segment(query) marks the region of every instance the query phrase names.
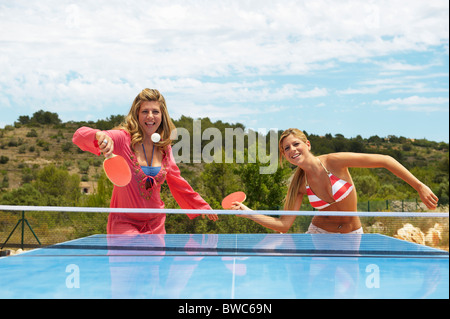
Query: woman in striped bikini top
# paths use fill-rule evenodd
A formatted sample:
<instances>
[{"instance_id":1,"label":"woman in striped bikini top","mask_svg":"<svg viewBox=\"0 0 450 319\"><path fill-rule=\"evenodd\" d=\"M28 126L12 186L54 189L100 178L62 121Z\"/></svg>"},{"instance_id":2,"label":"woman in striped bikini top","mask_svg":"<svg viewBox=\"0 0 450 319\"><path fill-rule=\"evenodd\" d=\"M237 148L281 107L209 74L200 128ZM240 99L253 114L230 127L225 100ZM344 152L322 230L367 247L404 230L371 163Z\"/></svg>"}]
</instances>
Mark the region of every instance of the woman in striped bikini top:
<instances>
[{"instance_id":1,"label":"woman in striped bikini top","mask_svg":"<svg viewBox=\"0 0 450 319\"><path fill-rule=\"evenodd\" d=\"M308 229L308 233L362 233L361 222L357 216L345 216L345 212L357 211L357 195L348 168L352 167L369 168L374 168L378 167L386 169L406 182L417 191L422 201L430 210L437 207L438 198L426 185L421 182L402 165L392 157L378 154L348 153L349 152L327 154L316 157L311 152L311 144L304 133L297 129L289 129L282 133L279 143L280 163L284 158L291 164L297 167L289 183L288 190L285 200L284 210L291 210L296 211L300 210L304 195L307 195L312 206L316 209L324 211L342 211L343 215L330 214L331 216L318 215L314 216ZM263 226L282 233L287 232L294 222L296 215L283 215L279 217L252 214L242 216L251 219ZM248 210L250 209L241 203L236 202L232 209L239 210Z\"/></svg>"},{"instance_id":2,"label":"woman in striped bikini top","mask_svg":"<svg viewBox=\"0 0 450 319\"><path fill-rule=\"evenodd\" d=\"M332 204L339 202L346 198L351 192L354 188L352 184L339 178L334 175L329 171L327 169L319 159L319 162L326 172L329 178L331 186L332 192L332 196L334 200L333 202L328 202L318 197L312 190L308 184L307 180L305 175L306 191L311 206L318 210L326 208Z\"/></svg>"}]
</instances>

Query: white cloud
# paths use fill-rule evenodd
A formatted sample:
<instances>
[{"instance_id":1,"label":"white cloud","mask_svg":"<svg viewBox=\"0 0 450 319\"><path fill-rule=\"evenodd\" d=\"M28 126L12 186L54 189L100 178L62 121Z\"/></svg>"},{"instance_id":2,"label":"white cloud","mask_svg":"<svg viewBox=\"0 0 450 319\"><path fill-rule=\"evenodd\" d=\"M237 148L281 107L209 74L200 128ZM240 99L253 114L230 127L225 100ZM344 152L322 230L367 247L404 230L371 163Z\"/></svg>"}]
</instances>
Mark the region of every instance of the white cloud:
<instances>
[{"instance_id":1,"label":"white cloud","mask_svg":"<svg viewBox=\"0 0 450 319\"><path fill-rule=\"evenodd\" d=\"M70 0L12 1L0 0L0 30L9 30L0 33L0 109L28 110L44 106L65 116L83 113L83 117L93 116L97 110L107 115L119 113L109 108L112 104L123 110L128 108L132 99L143 87L159 88L176 105L189 105L193 113L205 116L223 116L237 111L239 116L259 114L256 104L272 105L274 110L278 105L293 105L303 99L311 100L312 105L332 105L319 99L330 96L336 92L345 95L360 93L379 93L384 91L421 89L425 93L430 87L405 82L405 78L368 80L363 76L349 84L347 89L336 89L321 82L310 83L303 79L317 72L336 71L341 67L341 62L369 64L393 72L419 72L436 65L432 62L422 65L399 59L376 64L377 58L409 52L428 52L437 46L447 45L447 50L444 54L448 58L448 2L439 0L424 1L384 0L374 1L352 0L343 1L327 0L304 1L292 0L238 0L216 1L196 0L74 1ZM284 77L291 80L277 81L277 77ZM283 103L290 99L296 102Z\"/></svg>"},{"instance_id":2,"label":"white cloud","mask_svg":"<svg viewBox=\"0 0 450 319\"><path fill-rule=\"evenodd\" d=\"M448 108L435 106L418 106L408 105L410 106L400 108L400 107L396 105L391 106L387 108L390 111L395 111L399 110L403 111L416 112L426 113L435 112L449 112Z\"/></svg>"},{"instance_id":3,"label":"white cloud","mask_svg":"<svg viewBox=\"0 0 450 319\"><path fill-rule=\"evenodd\" d=\"M404 98L400 98L392 99L385 101L374 101L374 104L386 105L390 105L394 104L399 105L407 105L428 104L446 104L450 103L448 98L438 97L433 97L431 98L415 96L409 96L411 97Z\"/></svg>"},{"instance_id":4,"label":"white cloud","mask_svg":"<svg viewBox=\"0 0 450 319\"><path fill-rule=\"evenodd\" d=\"M373 104L387 106L387 109L391 111L397 111L397 110L413 112L449 112L449 99L445 97L430 97L411 96L404 98L398 98L381 101L377 100L373 102Z\"/></svg>"},{"instance_id":5,"label":"white cloud","mask_svg":"<svg viewBox=\"0 0 450 319\"><path fill-rule=\"evenodd\" d=\"M383 62L378 64L383 68L388 71L419 71L424 70L430 67L430 65L424 65L420 64L418 65L414 65L398 61L391 61L387 62Z\"/></svg>"},{"instance_id":6,"label":"white cloud","mask_svg":"<svg viewBox=\"0 0 450 319\"><path fill-rule=\"evenodd\" d=\"M403 1L383 1L368 3L364 1L279 1L275 4L271 1L182 1L83 2L43 1L32 3L18 2L12 6L3 6L0 27L14 32L3 32L0 41L9 45L0 52L10 56L11 61L16 63L15 73L24 73L28 70L39 68L64 72L68 68L74 68L84 75L118 77L114 69L120 68L120 74L127 74L130 79L144 73L154 76L184 76L189 77L227 75L234 73L249 73L262 74L308 72L310 64L335 59L351 60L410 49L419 49L423 45L436 45L448 37L448 28L441 28L448 19L448 3L440 1L430 2L410 1L406 7Z\"/></svg>"}]
</instances>

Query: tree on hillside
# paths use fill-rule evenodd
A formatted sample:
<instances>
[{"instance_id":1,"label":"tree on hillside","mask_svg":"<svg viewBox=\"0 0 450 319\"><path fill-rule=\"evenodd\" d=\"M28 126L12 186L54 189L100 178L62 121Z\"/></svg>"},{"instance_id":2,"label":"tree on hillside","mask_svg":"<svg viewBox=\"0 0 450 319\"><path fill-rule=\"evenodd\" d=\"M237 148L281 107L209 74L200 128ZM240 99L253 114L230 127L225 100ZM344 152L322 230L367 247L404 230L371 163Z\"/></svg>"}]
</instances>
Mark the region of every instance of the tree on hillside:
<instances>
[{"instance_id":1,"label":"tree on hillside","mask_svg":"<svg viewBox=\"0 0 450 319\"><path fill-rule=\"evenodd\" d=\"M104 120L98 120L95 125L96 128L102 130L110 130L119 125L124 121L124 116L122 115L111 115L111 116L107 118Z\"/></svg>"},{"instance_id":2,"label":"tree on hillside","mask_svg":"<svg viewBox=\"0 0 450 319\"><path fill-rule=\"evenodd\" d=\"M35 112L31 118L28 116L19 116L17 123L25 125L30 124L43 124L41 125L50 124L59 124L62 122L59 118L58 114L56 113L49 112L49 111L40 110L36 112Z\"/></svg>"},{"instance_id":3,"label":"tree on hillside","mask_svg":"<svg viewBox=\"0 0 450 319\"><path fill-rule=\"evenodd\" d=\"M39 111L34 113L30 121L31 123L48 124L59 124L62 122L59 118L58 114L46 111L41 110Z\"/></svg>"}]
</instances>

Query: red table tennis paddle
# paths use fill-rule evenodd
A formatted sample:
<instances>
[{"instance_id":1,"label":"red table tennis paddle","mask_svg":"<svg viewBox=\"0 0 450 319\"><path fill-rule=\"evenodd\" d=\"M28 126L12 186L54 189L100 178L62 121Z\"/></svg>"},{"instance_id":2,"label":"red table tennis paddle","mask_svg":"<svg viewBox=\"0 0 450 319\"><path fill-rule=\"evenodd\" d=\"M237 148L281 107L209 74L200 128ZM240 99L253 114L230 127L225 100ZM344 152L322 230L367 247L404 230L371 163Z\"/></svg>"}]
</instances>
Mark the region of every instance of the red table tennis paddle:
<instances>
[{"instance_id":1,"label":"red table tennis paddle","mask_svg":"<svg viewBox=\"0 0 450 319\"><path fill-rule=\"evenodd\" d=\"M246 195L244 192L240 191L229 194L225 197L222 202L222 207L225 209L229 209L232 207L232 203L235 202L241 202L245 201L246 197Z\"/></svg>"},{"instance_id":2,"label":"red table tennis paddle","mask_svg":"<svg viewBox=\"0 0 450 319\"><path fill-rule=\"evenodd\" d=\"M131 171L129 165L123 157L119 155L112 154L104 160L103 166L106 174L110 181L115 185L121 187L128 185L131 180Z\"/></svg>"}]
</instances>

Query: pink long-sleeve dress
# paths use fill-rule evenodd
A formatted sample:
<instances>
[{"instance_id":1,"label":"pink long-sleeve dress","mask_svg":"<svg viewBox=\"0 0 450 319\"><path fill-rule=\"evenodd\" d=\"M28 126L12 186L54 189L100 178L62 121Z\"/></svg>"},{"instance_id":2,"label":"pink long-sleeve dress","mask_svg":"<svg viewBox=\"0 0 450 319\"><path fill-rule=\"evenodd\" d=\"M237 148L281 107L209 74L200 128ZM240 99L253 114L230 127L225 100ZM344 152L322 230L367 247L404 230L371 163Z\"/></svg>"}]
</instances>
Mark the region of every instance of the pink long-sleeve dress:
<instances>
[{"instance_id":1,"label":"pink long-sleeve dress","mask_svg":"<svg viewBox=\"0 0 450 319\"><path fill-rule=\"evenodd\" d=\"M146 189L145 185L148 177L141 168L131 147L131 138L129 133L123 130L111 130L103 132L114 140L114 154L123 156L130 167L132 174L132 180L127 186L123 187L114 186L110 207L115 208L154 208L161 209L165 207L160 195L161 186L166 180L173 197L182 209L195 209L210 210L211 208L192 188L184 178L180 176L180 171L174 159L171 146L167 146L163 152L163 157L160 171L153 179L152 187ZM165 223L166 215L159 213L110 213L108 219L107 234L166 234ZM97 155L101 155L95 136L99 130L81 126L74 134L73 141L81 150L90 152ZM200 214L187 214L191 220Z\"/></svg>"}]
</instances>

